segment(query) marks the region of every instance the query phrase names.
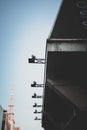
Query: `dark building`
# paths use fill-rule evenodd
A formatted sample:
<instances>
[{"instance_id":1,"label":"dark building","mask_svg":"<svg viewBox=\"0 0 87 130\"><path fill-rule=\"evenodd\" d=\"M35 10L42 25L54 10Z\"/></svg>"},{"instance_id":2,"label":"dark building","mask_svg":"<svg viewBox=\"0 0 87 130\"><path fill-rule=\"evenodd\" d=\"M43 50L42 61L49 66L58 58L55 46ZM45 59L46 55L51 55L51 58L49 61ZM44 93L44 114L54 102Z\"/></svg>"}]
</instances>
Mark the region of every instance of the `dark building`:
<instances>
[{"instance_id":1,"label":"dark building","mask_svg":"<svg viewBox=\"0 0 87 130\"><path fill-rule=\"evenodd\" d=\"M0 104L0 130L2 129L2 125L3 117L3 109Z\"/></svg>"},{"instance_id":2,"label":"dark building","mask_svg":"<svg viewBox=\"0 0 87 130\"><path fill-rule=\"evenodd\" d=\"M3 110L3 117L2 126L2 130L11 130L11 126L8 120L8 115L7 110Z\"/></svg>"},{"instance_id":3,"label":"dark building","mask_svg":"<svg viewBox=\"0 0 87 130\"><path fill-rule=\"evenodd\" d=\"M44 90L43 101L42 122L42 127L46 130L87 130L87 0L64 0L61 2L61 6L55 22L51 33L48 39L47 38L46 53L46 60L45 69L44 86L45 84Z\"/></svg>"},{"instance_id":4,"label":"dark building","mask_svg":"<svg viewBox=\"0 0 87 130\"><path fill-rule=\"evenodd\" d=\"M8 114L7 116L7 110L4 110L0 105L0 130L10 130L11 128L10 123L8 121L8 116L7 118Z\"/></svg>"}]
</instances>

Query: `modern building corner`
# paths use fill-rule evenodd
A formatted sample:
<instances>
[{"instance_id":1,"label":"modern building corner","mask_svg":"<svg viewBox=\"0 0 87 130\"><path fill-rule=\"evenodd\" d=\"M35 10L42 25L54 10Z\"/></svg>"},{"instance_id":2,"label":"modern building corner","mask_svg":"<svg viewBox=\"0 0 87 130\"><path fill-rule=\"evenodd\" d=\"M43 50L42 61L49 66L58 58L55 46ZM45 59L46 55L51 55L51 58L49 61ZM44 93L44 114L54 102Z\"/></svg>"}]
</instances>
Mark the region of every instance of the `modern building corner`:
<instances>
[{"instance_id":1,"label":"modern building corner","mask_svg":"<svg viewBox=\"0 0 87 130\"><path fill-rule=\"evenodd\" d=\"M58 13L57 17L52 30L49 37L48 37L46 45L46 58L45 56L46 61L45 65L44 88L43 101L42 122L42 127L46 130L86 130L87 128L87 2L86 0L82 1L76 0L63 0L61 3L60 9Z\"/></svg>"}]
</instances>

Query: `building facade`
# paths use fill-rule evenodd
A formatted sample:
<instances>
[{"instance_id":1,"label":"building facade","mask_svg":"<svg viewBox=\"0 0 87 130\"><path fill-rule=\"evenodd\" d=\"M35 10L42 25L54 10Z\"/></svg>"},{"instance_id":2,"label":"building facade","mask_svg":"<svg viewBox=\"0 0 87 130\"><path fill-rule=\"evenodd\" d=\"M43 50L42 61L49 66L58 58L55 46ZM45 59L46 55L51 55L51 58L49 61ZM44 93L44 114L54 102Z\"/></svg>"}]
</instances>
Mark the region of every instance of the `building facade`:
<instances>
[{"instance_id":1,"label":"building facade","mask_svg":"<svg viewBox=\"0 0 87 130\"><path fill-rule=\"evenodd\" d=\"M3 116L3 109L0 104L0 130L2 130L2 126Z\"/></svg>"},{"instance_id":2,"label":"building facade","mask_svg":"<svg viewBox=\"0 0 87 130\"><path fill-rule=\"evenodd\" d=\"M14 127L14 129L12 130L20 130L20 127Z\"/></svg>"},{"instance_id":3,"label":"building facade","mask_svg":"<svg viewBox=\"0 0 87 130\"><path fill-rule=\"evenodd\" d=\"M8 115L7 110L3 110L3 119L2 126L2 130L11 130L11 126L9 122L7 116L8 118Z\"/></svg>"},{"instance_id":4,"label":"building facade","mask_svg":"<svg viewBox=\"0 0 87 130\"><path fill-rule=\"evenodd\" d=\"M46 55L45 59L46 59L45 69L44 86L45 84L44 90L42 118L42 127L46 130L86 130L87 128L87 0L62 0L61 3L60 9L58 13L57 17L50 35L47 40L46 51Z\"/></svg>"},{"instance_id":5,"label":"building facade","mask_svg":"<svg viewBox=\"0 0 87 130\"><path fill-rule=\"evenodd\" d=\"M7 119L8 113L7 115L7 110L4 110L0 105L0 130L10 130L11 128L11 126L9 122L8 121L8 117Z\"/></svg>"}]
</instances>

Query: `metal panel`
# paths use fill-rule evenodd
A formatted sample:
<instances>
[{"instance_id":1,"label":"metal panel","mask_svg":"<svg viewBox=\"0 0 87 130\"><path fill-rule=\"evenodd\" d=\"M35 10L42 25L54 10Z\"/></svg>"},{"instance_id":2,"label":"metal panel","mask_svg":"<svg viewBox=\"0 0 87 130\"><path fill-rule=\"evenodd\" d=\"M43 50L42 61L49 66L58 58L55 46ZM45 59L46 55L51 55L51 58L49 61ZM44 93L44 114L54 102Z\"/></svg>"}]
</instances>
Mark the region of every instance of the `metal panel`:
<instances>
[{"instance_id":1,"label":"metal panel","mask_svg":"<svg viewBox=\"0 0 87 130\"><path fill-rule=\"evenodd\" d=\"M63 2L59 12L55 23L53 29L49 38L50 39L74 39L72 38L77 39L87 39L87 1L85 0L63 0Z\"/></svg>"}]
</instances>

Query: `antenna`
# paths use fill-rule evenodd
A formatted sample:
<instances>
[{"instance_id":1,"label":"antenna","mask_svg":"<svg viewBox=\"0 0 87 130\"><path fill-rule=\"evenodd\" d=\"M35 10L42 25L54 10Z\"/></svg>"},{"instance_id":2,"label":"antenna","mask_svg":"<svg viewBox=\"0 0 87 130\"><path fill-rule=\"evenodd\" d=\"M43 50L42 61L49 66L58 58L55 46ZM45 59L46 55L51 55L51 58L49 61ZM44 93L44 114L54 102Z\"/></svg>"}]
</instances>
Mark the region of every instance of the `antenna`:
<instances>
[{"instance_id":1,"label":"antenna","mask_svg":"<svg viewBox=\"0 0 87 130\"><path fill-rule=\"evenodd\" d=\"M8 122L9 122L11 126L11 130L13 130L15 124L14 117L14 110L13 112L14 108L14 86L12 86L11 91L11 93L8 107Z\"/></svg>"}]
</instances>

